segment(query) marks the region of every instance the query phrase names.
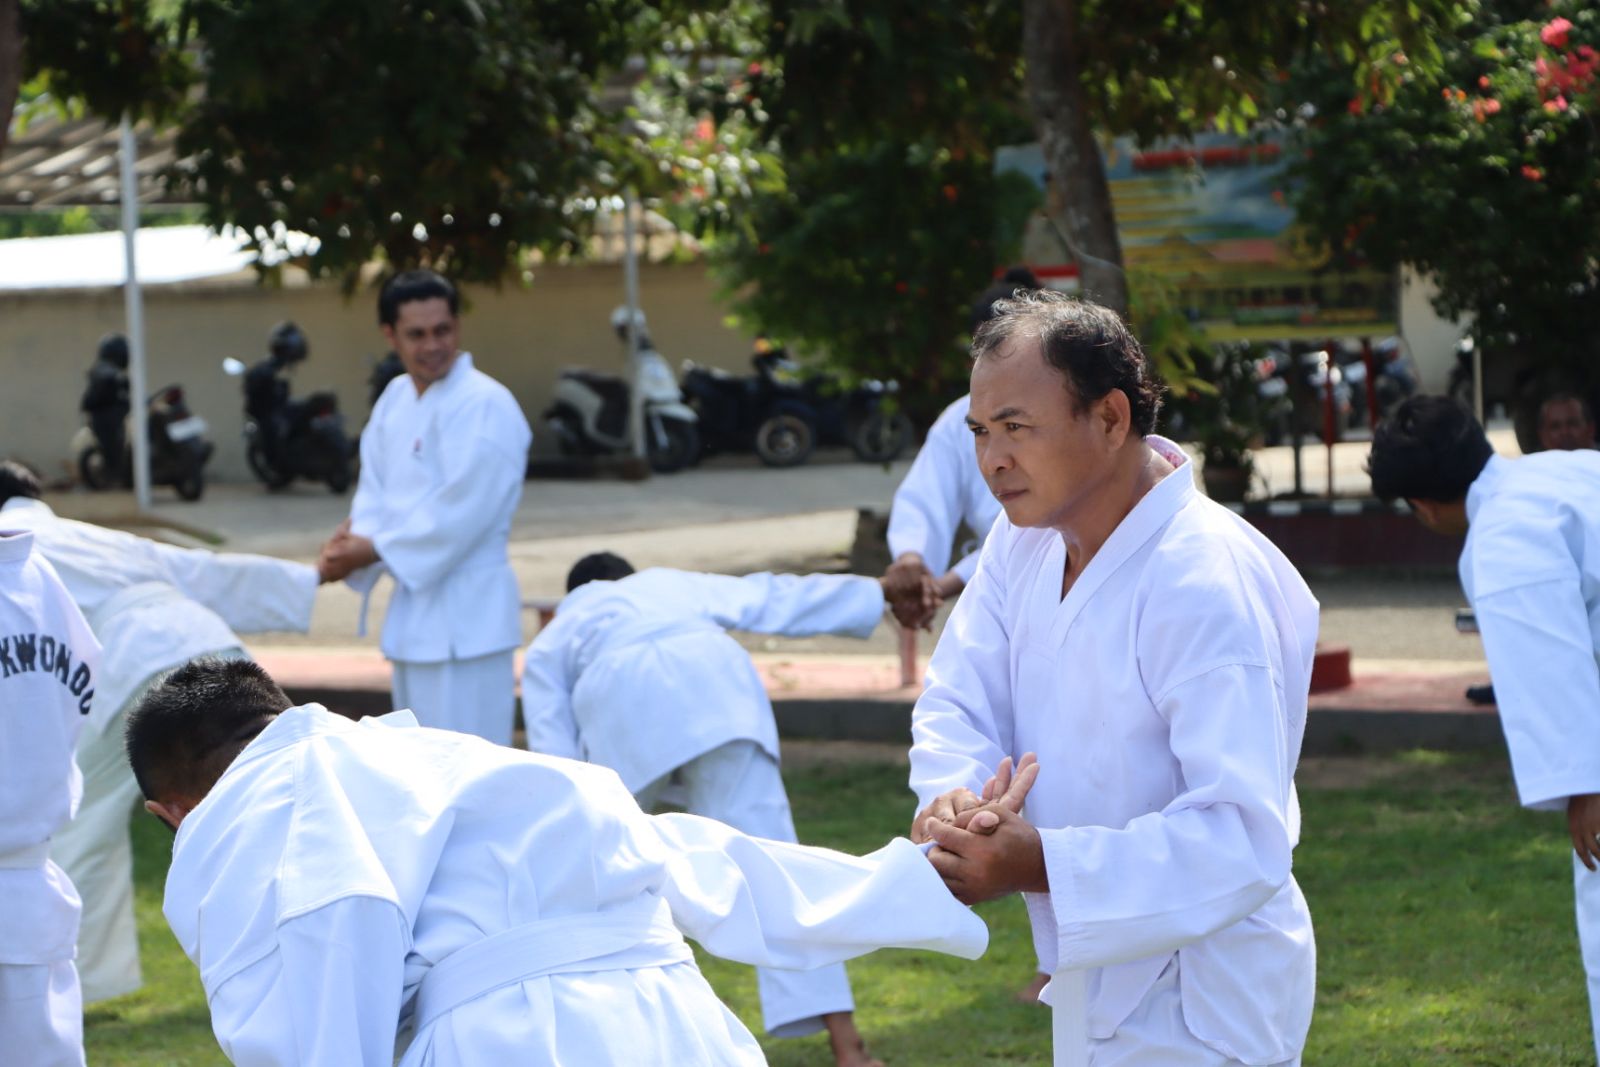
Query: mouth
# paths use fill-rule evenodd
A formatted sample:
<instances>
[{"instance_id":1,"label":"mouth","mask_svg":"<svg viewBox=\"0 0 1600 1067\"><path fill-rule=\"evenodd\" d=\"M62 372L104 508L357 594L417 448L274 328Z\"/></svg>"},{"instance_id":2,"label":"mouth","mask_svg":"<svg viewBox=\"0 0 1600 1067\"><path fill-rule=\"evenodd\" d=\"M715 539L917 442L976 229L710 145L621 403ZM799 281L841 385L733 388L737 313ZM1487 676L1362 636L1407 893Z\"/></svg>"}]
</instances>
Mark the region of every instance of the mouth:
<instances>
[{"instance_id":1,"label":"mouth","mask_svg":"<svg viewBox=\"0 0 1600 1067\"><path fill-rule=\"evenodd\" d=\"M1025 494L1026 490L1020 489L1013 489L1009 490L998 490L993 493L998 502L1003 504L1015 499Z\"/></svg>"}]
</instances>

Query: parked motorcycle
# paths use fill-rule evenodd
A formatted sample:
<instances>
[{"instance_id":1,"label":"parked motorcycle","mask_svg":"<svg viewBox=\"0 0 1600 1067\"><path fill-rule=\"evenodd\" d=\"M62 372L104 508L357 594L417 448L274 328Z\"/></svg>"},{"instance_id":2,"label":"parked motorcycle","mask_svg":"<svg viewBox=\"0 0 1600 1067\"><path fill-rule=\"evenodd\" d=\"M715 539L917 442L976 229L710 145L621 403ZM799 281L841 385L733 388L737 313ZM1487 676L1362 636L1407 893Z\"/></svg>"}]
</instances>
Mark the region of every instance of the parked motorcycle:
<instances>
[{"instance_id":1,"label":"parked motorcycle","mask_svg":"<svg viewBox=\"0 0 1600 1067\"><path fill-rule=\"evenodd\" d=\"M334 391L319 391L299 399L289 399L286 386L275 405L269 408L256 407L260 417L252 416L247 402L244 430L247 462L258 479L270 490L282 489L298 478L323 482L334 494L346 493L353 479L350 444ZM231 376L245 376L250 371L243 362L228 356L223 362L223 370ZM271 440L262 419L276 420Z\"/></svg>"},{"instance_id":2,"label":"parked motorcycle","mask_svg":"<svg viewBox=\"0 0 1600 1067\"><path fill-rule=\"evenodd\" d=\"M895 382L868 381L849 391L821 375L806 375L782 350L759 342L752 359L755 375L742 378L714 368L685 363L682 390L700 417L704 452L753 450L767 466L788 467L805 462L818 444L848 444L863 462L890 462L911 442L913 430L909 418L887 402L899 390Z\"/></svg>"},{"instance_id":3,"label":"parked motorcycle","mask_svg":"<svg viewBox=\"0 0 1600 1067\"><path fill-rule=\"evenodd\" d=\"M1377 409L1369 414L1368 369L1365 355L1361 344L1347 344L1341 347L1338 358L1344 383L1348 386L1350 405L1349 426L1376 425L1417 389L1417 376L1405 352L1403 340L1397 337L1388 337L1372 345L1373 391Z\"/></svg>"},{"instance_id":4,"label":"parked motorcycle","mask_svg":"<svg viewBox=\"0 0 1600 1067\"><path fill-rule=\"evenodd\" d=\"M173 384L158 390L149 397L147 404L147 436L149 441L151 483L157 485L171 485L182 499L192 501L200 499L204 490L204 468L215 447L205 436L209 428L206 420L190 411L182 385ZM121 461L115 471L108 468L100 445L89 425L82 427L73 436L70 447L81 482L94 490L133 484L131 418L124 438L131 443L123 448Z\"/></svg>"},{"instance_id":5,"label":"parked motorcycle","mask_svg":"<svg viewBox=\"0 0 1600 1067\"><path fill-rule=\"evenodd\" d=\"M1320 439L1325 431L1327 395L1331 389L1336 429L1349 425L1352 408L1351 387L1327 351L1321 348L1268 346L1256 364L1266 445L1277 445L1296 435Z\"/></svg>"},{"instance_id":6,"label":"parked motorcycle","mask_svg":"<svg viewBox=\"0 0 1600 1067\"><path fill-rule=\"evenodd\" d=\"M630 453L634 446L628 430L631 411L631 385L620 376L581 368L563 369L556 385L553 401L542 417L564 456L589 456ZM637 377L642 393L642 412L645 423L646 451L651 468L660 473L670 473L696 462L701 450L698 416L684 398L665 358L652 347L643 333L644 318L641 312L636 321L637 341ZM612 315L612 324L620 336L626 337L626 309L620 308Z\"/></svg>"}]
</instances>

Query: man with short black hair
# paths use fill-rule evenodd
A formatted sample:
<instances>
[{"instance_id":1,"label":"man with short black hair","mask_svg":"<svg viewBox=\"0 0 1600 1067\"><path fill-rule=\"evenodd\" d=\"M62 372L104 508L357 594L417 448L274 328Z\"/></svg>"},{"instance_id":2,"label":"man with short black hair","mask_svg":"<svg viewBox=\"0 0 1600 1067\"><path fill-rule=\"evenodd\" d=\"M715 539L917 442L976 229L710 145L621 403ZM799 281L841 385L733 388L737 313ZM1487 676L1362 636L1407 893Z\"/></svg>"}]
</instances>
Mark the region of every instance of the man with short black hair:
<instances>
[{"instance_id":1,"label":"man with short black hair","mask_svg":"<svg viewBox=\"0 0 1600 1067\"><path fill-rule=\"evenodd\" d=\"M509 390L474 367L472 355L459 349L459 298L455 285L431 270L412 270L391 277L378 295L379 328L406 370L384 390L361 437L361 475L350 516L323 547L321 565L368 596L383 573L393 575L396 585L382 628L381 649L393 666L393 706L413 710L425 725L468 731L504 745L511 742L515 699L514 652L521 642L520 599L507 548L512 519L521 495L532 432Z\"/></svg>"},{"instance_id":2,"label":"man with short black hair","mask_svg":"<svg viewBox=\"0 0 1600 1067\"><path fill-rule=\"evenodd\" d=\"M974 339L970 413L978 466L1004 510L930 660L927 688L914 708L911 782L921 805L913 833L936 843L930 858L957 896L970 902L1023 892L1041 962L1054 976L1041 997L1054 1008L1056 1064L1298 1064L1314 1003L1315 957L1309 912L1290 871L1300 823L1293 778L1305 725L1318 605L1283 554L1237 516L1197 493L1189 460L1176 445L1153 434L1161 393L1138 343L1115 312L1053 292L1032 292L1002 302ZM978 808L987 765L1037 752L1039 777L1022 815L1005 814L991 832L975 833L964 821Z\"/></svg>"},{"instance_id":3,"label":"man with short black hair","mask_svg":"<svg viewBox=\"0 0 1600 1067\"><path fill-rule=\"evenodd\" d=\"M1376 430L1368 463L1374 494L1386 499L1405 498L1422 524L1439 533L1467 537L1459 562L1460 581L1477 618L1522 805L1533 809L1565 810L1574 853L1575 910L1589 993L1597 1057L1600 1053L1600 774L1600 490L1600 452L1550 450L1512 461L1496 456L1481 426L1464 407L1447 397L1418 396L1408 400Z\"/></svg>"},{"instance_id":4,"label":"man with short black hair","mask_svg":"<svg viewBox=\"0 0 1600 1067\"><path fill-rule=\"evenodd\" d=\"M580 558L567 577L568 594L526 652L522 686L523 713L529 750L592 762L614 769L645 810L651 810L676 774L687 790L685 808L756 837L793 842L797 839L779 766L778 734L771 702L748 654L724 631L731 629L799 637L822 633L867 637L882 617L884 598L880 580L860 576L752 574L738 577L653 567L636 574L628 561L607 551ZM850 985L842 964L805 972L760 969L758 983L766 1030L778 1037L800 1037L825 1029L840 1067L874 1065L855 1025Z\"/></svg>"},{"instance_id":5,"label":"man with short black hair","mask_svg":"<svg viewBox=\"0 0 1600 1067\"><path fill-rule=\"evenodd\" d=\"M176 671L129 719L126 748L151 812L177 831L163 907L174 934L201 972L216 1038L231 1061L260 1067L387 1067L399 1057L400 1067L606 1067L755 1067L765 1062L753 1037L715 996L697 969L683 933L716 955L775 967L809 968L884 947L918 947L975 957L987 941L982 922L950 897L920 851L902 838L866 858L749 837L696 815L645 816L611 770L493 745L463 733L422 728L404 711L354 724L315 705L295 707L254 664L198 662ZM989 811L1019 806L1032 778L1020 774Z\"/></svg>"}]
</instances>

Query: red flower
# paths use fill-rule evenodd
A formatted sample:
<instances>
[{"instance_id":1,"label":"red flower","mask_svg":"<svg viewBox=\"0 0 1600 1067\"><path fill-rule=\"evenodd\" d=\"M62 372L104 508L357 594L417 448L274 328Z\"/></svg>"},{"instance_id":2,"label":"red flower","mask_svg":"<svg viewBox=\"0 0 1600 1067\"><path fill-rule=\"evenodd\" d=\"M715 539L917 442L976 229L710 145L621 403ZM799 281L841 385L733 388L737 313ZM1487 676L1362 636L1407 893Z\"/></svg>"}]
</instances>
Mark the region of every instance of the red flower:
<instances>
[{"instance_id":1,"label":"red flower","mask_svg":"<svg viewBox=\"0 0 1600 1067\"><path fill-rule=\"evenodd\" d=\"M1564 110L1568 107L1568 102L1564 96L1559 95L1545 102L1543 106L1546 111L1553 114Z\"/></svg>"},{"instance_id":2,"label":"red flower","mask_svg":"<svg viewBox=\"0 0 1600 1067\"><path fill-rule=\"evenodd\" d=\"M1521 173L1524 178L1531 181L1537 182L1541 181L1544 175L1542 169L1528 165L1521 166Z\"/></svg>"},{"instance_id":3,"label":"red flower","mask_svg":"<svg viewBox=\"0 0 1600 1067\"><path fill-rule=\"evenodd\" d=\"M1568 42L1568 36L1572 26L1569 20L1562 17L1557 17L1543 27L1540 32L1541 41L1547 46L1555 49L1565 48Z\"/></svg>"},{"instance_id":4,"label":"red flower","mask_svg":"<svg viewBox=\"0 0 1600 1067\"><path fill-rule=\"evenodd\" d=\"M1487 90L1491 84L1489 77L1486 74L1478 79L1478 84L1481 89Z\"/></svg>"},{"instance_id":5,"label":"red flower","mask_svg":"<svg viewBox=\"0 0 1600 1067\"><path fill-rule=\"evenodd\" d=\"M1347 111L1352 115L1359 115L1363 113L1365 109L1362 101L1360 97L1354 97L1349 102L1347 106Z\"/></svg>"},{"instance_id":6,"label":"red flower","mask_svg":"<svg viewBox=\"0 0 1600 1067\"><path fill-rule=\"evenodd\" d=\"M906 294L909 290L909 286L904 280L895 282L894 287L895 291L900 294Z\"/></svg>"},{"instance_id":7,"label":"red flower","mask_svg":"<svg viewBox=\"0 0 1600 1067\"><path fill-rule=\"evenodd\" d=\"M958 188L953 184L947 184L942 187L942 192L946 200L953 203L958 199Z\"/></svg>"}]
</instances>

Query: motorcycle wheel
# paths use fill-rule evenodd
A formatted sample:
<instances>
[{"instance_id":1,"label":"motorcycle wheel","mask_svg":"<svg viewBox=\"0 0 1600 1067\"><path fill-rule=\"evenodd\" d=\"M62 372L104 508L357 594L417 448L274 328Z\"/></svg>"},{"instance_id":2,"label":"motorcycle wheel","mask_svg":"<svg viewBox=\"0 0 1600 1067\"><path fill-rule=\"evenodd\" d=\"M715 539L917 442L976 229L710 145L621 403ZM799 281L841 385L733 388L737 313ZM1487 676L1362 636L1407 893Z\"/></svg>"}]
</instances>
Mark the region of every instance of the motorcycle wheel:
<instances>
[{"instance_id":1,"label":"motorcycle wheel","mask_svg":"<svg viewBox=\"0 0 1600 1067\"><path fill-rule=\"evenodd\" d=\"M657 434L653 426L650 435L649 459L652 470L659 473L673 473L694 462L699 452L699 442L697 429L694 423L676 419L662 419L659 424L661 435Z\"/></svg>"},{"instance_id":2,"label":"motorcycle wheel","mask_svg":"<svg viewBox=\"0 0 1600 1067\"><path fill-rule=\"evenodd\" d=\"M331 493L335 495L342 495L349 490L352 480L351 467L349 461L345 460L338 463L334 470L330 472L326 479L326 483Z\"/></svg>"},{"instance_id":3,"label":"motorcycle wheel","mask_svg":"<svg viewBox=\"0 0 1600 1067\"><path fill-rule=\"evenodd\" d=\"M903 412L890 416L879 410L870 413L852 433L850 443L857 457L863 462L878 463L888 463L896 459L910 443L914 432L910 419Z\"/></svg>"},{"instance_id":4,"label":"motorcycle wheel","mask_svg":"<svg viewBox=\"0 0 1600 1067\"><path fill-rule=\"evenodd\" d=\"M271 464L262 446L257 442L252 441L247 448L247 462L255 476L270 490L277 490L287 487L292 480L292 476L281 472Z\"/></svg>"},{"instance_id":5,"label":"motorcycle wheel","mask_svg":"<svg viewBox=\"0 0 1600 1067\"><path fill-rule=\"evenodd\" d=\"M98 445L92 445L80 455L78 465L80 479L89 489L100 490L111 488L114 481L104 462L104 456Z\"/></svg>"},{"instance_id":6,"label":"motorcycle wheel","mask_svg":"<svg viewBox=\"0 0 1600 1067\"><path fill-rule=\"evenodd\" d=\"M181 499L190 502L198 501L202 497L204 490L204 479L202 469L195 467L173 483L174 488Z\"/></svg>"},{"instance_id":7,"label":"motorcycle wheel","mask_svg":"<svg viewBox=\"0 0 1600 1067\"><path fill-rule=\"evenodd\" d=\"M776 468L792 467L804 463L813 451L816 443L816 432L808 421L793 413L780 413L765 420L755 434L755 451L763 464Z\"/></svg>"}]
</instances>

